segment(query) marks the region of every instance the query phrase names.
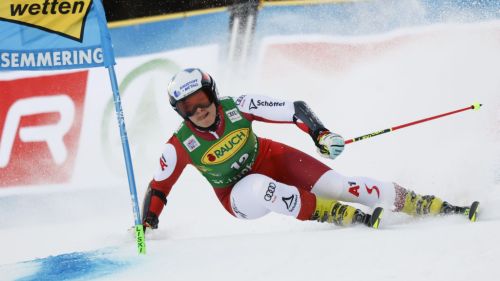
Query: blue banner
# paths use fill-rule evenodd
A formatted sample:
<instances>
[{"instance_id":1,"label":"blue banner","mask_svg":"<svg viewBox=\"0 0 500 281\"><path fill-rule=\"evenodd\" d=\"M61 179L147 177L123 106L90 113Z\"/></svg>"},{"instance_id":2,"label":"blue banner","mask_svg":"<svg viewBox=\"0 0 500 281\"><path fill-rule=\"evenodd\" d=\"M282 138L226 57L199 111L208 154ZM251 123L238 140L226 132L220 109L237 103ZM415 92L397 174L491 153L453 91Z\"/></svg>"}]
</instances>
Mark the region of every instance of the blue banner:
<instances>
[{"instance_id":1,"label":"blue banner","mask_svg":"<svg viewBox=\"0 0 500 281\"><path fill-rule=\"evenodd\" d=\"M114 56L103 7L100 0L2 0L0 4L0 70L42 70L73 69L115 65Z\"/></svg>"}]
</instances>

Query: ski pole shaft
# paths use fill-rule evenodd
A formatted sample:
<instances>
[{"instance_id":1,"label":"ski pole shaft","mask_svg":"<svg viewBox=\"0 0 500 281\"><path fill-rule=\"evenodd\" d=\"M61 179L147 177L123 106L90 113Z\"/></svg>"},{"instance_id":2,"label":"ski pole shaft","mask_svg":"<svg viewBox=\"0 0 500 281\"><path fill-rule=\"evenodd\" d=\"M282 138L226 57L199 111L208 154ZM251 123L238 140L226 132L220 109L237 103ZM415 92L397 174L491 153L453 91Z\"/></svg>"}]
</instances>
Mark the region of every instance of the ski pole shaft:
<instances>
[{"instance_id":1,"label":"ski pole shaft","mask_svg":"<svg viewBox=\"0 0 500 281\"><path fill-rule=\"evenodd\" d=\"M350 139L346 140L344 144L349 144L355 142L363 140L387 133L407 127L411 126L436 119L446 116L458 113L469 110L479 110L482 104L476 103L472 105L464 108L463 108L452 111L437 115L426 118L411 122L392 127L377 131L364 135Z\"/></svg>"}]
</instances>

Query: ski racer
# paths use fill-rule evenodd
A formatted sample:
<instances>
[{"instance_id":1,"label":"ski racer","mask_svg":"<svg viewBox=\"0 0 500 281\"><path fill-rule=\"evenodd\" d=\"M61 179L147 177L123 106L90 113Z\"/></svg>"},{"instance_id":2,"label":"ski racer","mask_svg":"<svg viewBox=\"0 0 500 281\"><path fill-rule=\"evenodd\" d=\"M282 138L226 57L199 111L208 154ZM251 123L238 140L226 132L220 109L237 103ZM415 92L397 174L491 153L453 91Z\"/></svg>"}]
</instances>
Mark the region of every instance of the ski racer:
<instances>
[{"instance_id":1,"label":"ski racer","mask_svg":"<svg viewBox=\"0 0 500 281\"><path fill-rule=\"evenodd\" d=\"M477 202L468 207L456 207L432 195L420 195L393 182L387 182L365 177L350 177L342 175L308 154L282 143L256 136L252 129L252 121L295 124L310 135L320 155L332 159L338 157L344 149L344 139L339 135L327 129L307 105L302 101L293 102L261 96L219 97L215 81L210 75L200 69L190 68L177 73L168 84L168 93L171 106L184 120L179 128L168 141L158 163L158 169L147 189L143 203L143 227L157 229L159 217L167 201L167 197L186 165L191 164L207 179L225 209L232 215L241 219L255 219L272 212L294 217L300 220L314 220L345 226L360 223L377 229L383 209L377 206L388 207L397 212L403 212L410 215L433 215L455 213L465 213L473 222L476 218ZM359 203L375 209L371 215L342 202Z\"/></svg>"}]
</instances>

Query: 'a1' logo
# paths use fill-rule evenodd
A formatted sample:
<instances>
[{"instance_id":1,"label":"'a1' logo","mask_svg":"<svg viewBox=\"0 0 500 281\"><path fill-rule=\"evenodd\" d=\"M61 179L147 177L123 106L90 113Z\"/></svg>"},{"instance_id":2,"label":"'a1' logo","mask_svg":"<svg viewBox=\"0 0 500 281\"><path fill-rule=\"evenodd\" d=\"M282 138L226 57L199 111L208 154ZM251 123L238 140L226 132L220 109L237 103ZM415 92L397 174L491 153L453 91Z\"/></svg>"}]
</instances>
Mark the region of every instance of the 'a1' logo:
<instances>
[{"instance_id":1,"label":"'a1' logo","mask_svg":"<svg viewBox=\"0 0 500 281\"><path fill-rule=\"evenodd\" d=\"M0 95L2 102L0 106L0 186L24 185L50 183L61 183L69 181L72 173L77 150L82 121L84 97L86 88L87 71L73 73L22 79L7 81L0 81Z\"/></svg>"}]
</instances>

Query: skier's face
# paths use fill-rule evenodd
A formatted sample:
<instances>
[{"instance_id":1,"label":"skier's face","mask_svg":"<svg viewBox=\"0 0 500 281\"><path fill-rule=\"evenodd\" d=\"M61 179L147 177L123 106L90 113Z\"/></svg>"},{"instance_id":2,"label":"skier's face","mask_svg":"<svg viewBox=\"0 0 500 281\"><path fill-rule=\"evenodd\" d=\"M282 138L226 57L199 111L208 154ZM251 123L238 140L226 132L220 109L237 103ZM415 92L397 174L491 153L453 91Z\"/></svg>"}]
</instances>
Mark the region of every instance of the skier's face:
<instances>
[{"instance_id":1,"label":"skier's face","mask_svg":"<svg viewBox=\"0 0 500 281\"><path fill-rule=\"evenodd\" d=\"M186 116L196 125L200 127L205 128L209 127L215 122L216 118L216 108L215 104L211 101L209 97L204 91L201 90L189 97L181 103L179 104L178 109Z\"/></svg>"},{"instance_id":2,"label":"skier's face","mask_svg":"<svg viewBox=\"0 0 500 281\"><path fill-rule=\"evenodd\" d=\"M210 103L212 104L206 108L198 107L194 115L188 118L193 122L193 123L199 127L206 128L210 127L215 122L216 118L216 107L214 103Z\"/></svg>"}]
</instances>

